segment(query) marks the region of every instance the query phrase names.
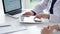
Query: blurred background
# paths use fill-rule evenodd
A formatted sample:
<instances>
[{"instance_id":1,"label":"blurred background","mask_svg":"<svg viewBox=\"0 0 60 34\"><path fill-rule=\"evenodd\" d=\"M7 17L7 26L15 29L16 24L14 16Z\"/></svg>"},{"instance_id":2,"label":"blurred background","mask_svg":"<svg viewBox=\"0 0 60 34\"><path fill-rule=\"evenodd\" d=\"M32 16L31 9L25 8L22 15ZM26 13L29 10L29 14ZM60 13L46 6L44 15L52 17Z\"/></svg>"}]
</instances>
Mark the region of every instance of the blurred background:
<instances>
[{"instance_id":1,"label":"blurred background","mask_svg":"<svg viewBox=\"0 0 60 34\"><path fill-rule=\"evenodd\" d=\"M22 4L24 9L33 9L34 7L35 6L40 3L41 3L42 0L22 0Z\"/></svg>"}]
</instances>

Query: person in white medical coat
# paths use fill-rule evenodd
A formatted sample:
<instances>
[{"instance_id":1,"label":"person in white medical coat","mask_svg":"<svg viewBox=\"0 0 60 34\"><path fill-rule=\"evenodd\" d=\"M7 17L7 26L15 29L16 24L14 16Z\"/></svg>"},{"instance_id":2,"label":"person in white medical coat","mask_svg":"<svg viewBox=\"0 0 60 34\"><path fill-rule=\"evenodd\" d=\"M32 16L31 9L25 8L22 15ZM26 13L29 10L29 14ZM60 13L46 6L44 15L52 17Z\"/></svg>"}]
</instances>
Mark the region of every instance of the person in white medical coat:
<instances>
[{"instance_id":1,"label":"person in white medical coat","mask_svg":"<svg viewBox=\"0 0 60 34\"><path fill-rule=\"evenodd\" d=\"M36 7L31 10L23 14L23 16L35 16L35 18L39 18L39 19L43 18L47 18L52 21L56 23L60 23L60 0L42 0L43 2L42 3L35 6ZM44 9L48 9L46 10L50 13L48 14L44 14L43 11ZM58 27L57 25L56 29ZM46 26L46 28L47 28L47 27ZM45 28L44 29L45 31Z\"/></svg>"},{"instance_id":2,"label":"person in white medical coat","mask_svg":"<svg viewBox=\"0 0 60 34\"><path fill-rule=\"evenodd\" d=\"M55 22L60 23L60 0L57 0L54 5L52 9L53 9L53 14L49 14L44 14L43 11L44 9L48 9L46 10L49 11L49 13L50 13L50 10L52 4L52 0L43 0L43 2L42 3L35 6L36 7L31 10L23 14L23 16L31 16L35 15L37 19L38 18L50 18L51 21ZM42 13L43 13L43 14L42 15Z\"/></svg>"}]
</instances>

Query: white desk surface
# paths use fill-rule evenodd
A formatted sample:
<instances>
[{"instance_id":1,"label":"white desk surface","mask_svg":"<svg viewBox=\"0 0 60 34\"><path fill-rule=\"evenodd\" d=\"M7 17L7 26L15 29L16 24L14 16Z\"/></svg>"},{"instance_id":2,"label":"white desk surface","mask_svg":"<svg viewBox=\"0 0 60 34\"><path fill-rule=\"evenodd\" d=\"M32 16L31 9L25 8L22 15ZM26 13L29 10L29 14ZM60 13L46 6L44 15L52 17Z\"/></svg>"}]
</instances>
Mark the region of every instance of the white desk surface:
<instances>
[{"instance_id":1,"label":"white desk surface","mask_svg":"<svg viewBox=\"0 0 60 34\"><path fill-rule=\"evenodd\" d=\"M5 16L5 15L1 13L0 16L0 23L3 22L1 23L5 22L11 25L11 27L0 28L0 34L4 34L2 33L9 34L41 34L41 29L46 26L54 24L56 24L56 23L51 23L47 24L49 23L45 24L20 24L18 19L15 19L8 16ZM25 25L23 26L27 28L25 29L27 30L19 31L21 25ZM4 33L7 31L9 31L10 30L19 30L16 32L12 33ZM60 31L59 31L54 34L59 34ZM57 23L57 25L58 24L60 23ZM12 28L14 29L11 29Z\"/></svg>"}]
</instances>

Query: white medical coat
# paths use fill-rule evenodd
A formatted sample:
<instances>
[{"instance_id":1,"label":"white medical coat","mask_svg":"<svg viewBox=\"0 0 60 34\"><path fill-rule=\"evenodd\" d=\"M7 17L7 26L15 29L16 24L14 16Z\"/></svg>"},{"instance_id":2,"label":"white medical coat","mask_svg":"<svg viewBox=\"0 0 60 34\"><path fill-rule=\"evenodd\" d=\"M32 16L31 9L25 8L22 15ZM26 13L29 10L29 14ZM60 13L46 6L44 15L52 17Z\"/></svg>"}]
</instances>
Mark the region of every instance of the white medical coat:
<instances>
[{"instance_id":1,"label":"white medical coat","mask_svg":"<svg viewBox=\"0 0 60 34\"><path fill-rule=\"evenodd\" d=\"M50 14L50 20L56 23L60 23L60 0L57 0L55 4L54 3L53 13L55 14ZM46 10L49 11L51 6L52 0L42 0L42 3L35 6L36 7L32 10L37 13L37 14L43 12L44 9L48 9Z\"/></svg>"}]
</instances>

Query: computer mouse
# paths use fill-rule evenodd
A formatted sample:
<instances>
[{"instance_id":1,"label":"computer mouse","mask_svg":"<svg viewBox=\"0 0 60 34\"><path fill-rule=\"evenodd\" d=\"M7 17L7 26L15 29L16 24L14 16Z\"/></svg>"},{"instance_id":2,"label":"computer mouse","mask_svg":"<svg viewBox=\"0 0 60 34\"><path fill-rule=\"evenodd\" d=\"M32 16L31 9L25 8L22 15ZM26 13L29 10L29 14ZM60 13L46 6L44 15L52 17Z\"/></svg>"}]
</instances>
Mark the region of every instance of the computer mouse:
<instances>
[{"instance_id":1,"label":"computer mouse","mask_svg":"<svg viewBox=\"0 0 60 34\"><path fill-rule=\"evenodd\" d=\"M35 18L34 21L37 22L41 22L42 20L38 18Z\"/></svg>"}]
</instances>

